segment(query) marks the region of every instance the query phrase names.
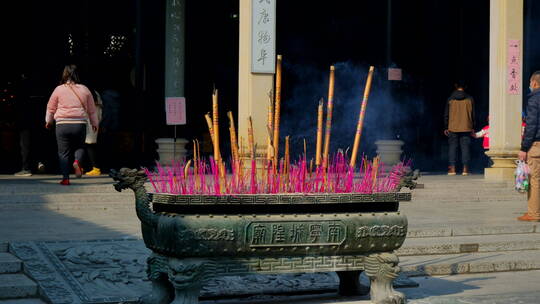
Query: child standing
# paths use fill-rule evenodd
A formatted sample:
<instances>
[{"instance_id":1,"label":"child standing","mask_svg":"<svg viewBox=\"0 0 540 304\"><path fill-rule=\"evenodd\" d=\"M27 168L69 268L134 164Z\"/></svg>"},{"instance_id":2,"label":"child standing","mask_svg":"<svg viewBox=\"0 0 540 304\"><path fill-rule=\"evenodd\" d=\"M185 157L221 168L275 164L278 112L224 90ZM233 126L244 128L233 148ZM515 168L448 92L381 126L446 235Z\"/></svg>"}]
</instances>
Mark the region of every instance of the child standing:
<instances>
[{"instance_id":1,"label":"child standing","mask_svg":"<svg viewBox=\"0 0 540 304\"><path fill-rule=\"evenodd\" d=\"M98 130L93 130L88 124L85 142L88 155L92 170L86 173L85 175L90 176L97 176L101 175L100 165L98 167L98 155L97 151L98 149L97 144ZM100 123L102 119L102 115L103 103L100 95L97 91L93 90L92 93L94 99L96 111L95 111L98 119L98 123Z\"/></svg>"},{"instance_id":2,"label":"child standing","mask_svg":"<svg viewBox=\"0 0 540 304\"><path fill-rule=\"evenodd\" d=\"M489 150L489 125L486 125L479 131L475 133L473 133L473 137L476 138L483 138L483 144L482 142L483 147L486 151Z\"/></svg>"},{"instance_id":3,"label":"child standing","mask_svg":"<svg viewBox=\"0 0 540 304\"><path fill-rule=\"evenodd\" d=\"M476 132L471 132L471 136L474 138L483 138L483 140L482 145L486 153L488 151L490 147L489 133L489 117L488 115L487 122L488 120L488 125L484 126L481 130L475 133ZM493 161L488 156L488 167L492 167Z\"/></svg>"}]
</instances>

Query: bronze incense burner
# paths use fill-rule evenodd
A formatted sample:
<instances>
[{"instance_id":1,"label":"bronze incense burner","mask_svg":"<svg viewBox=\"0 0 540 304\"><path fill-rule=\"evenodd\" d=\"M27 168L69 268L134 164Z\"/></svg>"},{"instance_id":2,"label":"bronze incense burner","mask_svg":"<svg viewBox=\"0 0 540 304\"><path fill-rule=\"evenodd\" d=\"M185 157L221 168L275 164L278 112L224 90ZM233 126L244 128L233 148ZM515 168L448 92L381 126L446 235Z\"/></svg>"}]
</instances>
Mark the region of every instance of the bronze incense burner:
<instances>
[{"instance_id":1,"label":"bronze incense burner","mask_svg":"<svg viewBox=\"0 0 540 304\"><path fill-rule=\"evenodd\" d=\"M364 270L371 282L371 299L373 303L405 303L404 294L393 290L392 281L399 273L398 258L393 252L403 244L407 233L407 218L399 212L399 202L411 200L410 193L346 194L316 194L198 195L176 195L148 193L144 186L146 179L145 172L125 169L110 174L118 182L114 185L118 191L129 188L135 193L137 215L141 221L142 233L146 246L153 251L148 260L148 274L153 286L151 303L198 303L199 290L206 280L214 276L235 275L259 273L274 274L336 271L340 279L339 293L345 295L364 294L368 291L359 284L359 274Z\"/></svg>"}]
</instances>

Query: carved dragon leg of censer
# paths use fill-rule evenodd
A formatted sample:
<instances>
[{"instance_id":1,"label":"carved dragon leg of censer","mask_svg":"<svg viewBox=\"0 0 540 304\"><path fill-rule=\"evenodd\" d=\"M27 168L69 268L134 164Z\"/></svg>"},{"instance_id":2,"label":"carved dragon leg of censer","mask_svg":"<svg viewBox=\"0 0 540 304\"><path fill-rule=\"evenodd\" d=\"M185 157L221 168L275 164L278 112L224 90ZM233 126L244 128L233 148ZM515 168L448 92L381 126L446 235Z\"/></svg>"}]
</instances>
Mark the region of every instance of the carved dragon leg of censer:
<instances>
[{"instance_id":1,"label":"carved dragon leg of censer","mask_svg":"<svg viewBox=\"0 0 540 304\"><path fill-rule=\"evenodd\" d=\"M152 283L152 293L150 297L146 303L151 304L169 304L174 298L174 289L172 285L168 279L168 257L158 254L152 253L147 260L147 271L148 277Z\"/></svg>"},{"instance_id":2,"label":"carved dragon leg of censer","mask_svg":"<svg viewBox=\"0 0 540 304\"><path fill-rule=\"evenodd\" d=\"M173 286L175 291L174 301L170 304L197 304L202 284L214 275L216 271L216 265L213 261L201 259L185 259L169 258L169 271L168 273L169 279Z\"/></svg>"},{"instance_id":3,"label":"carved dragon leg of censer","mask_svg":"<svg viewBox=\"0 0 540 304\"><path fill-rule=\"evenodd\" d=\"M375 253L377 254L372 254L366 257L365 262L365 270L366 274L370 279L371 285L370 294L372 303L377 304L405 304L405 296L403 293L395 291L393 288L393 280L399 275L400 267L398 266L399 260L396 254L390 253Z\"/></svg>"}]
</instances>

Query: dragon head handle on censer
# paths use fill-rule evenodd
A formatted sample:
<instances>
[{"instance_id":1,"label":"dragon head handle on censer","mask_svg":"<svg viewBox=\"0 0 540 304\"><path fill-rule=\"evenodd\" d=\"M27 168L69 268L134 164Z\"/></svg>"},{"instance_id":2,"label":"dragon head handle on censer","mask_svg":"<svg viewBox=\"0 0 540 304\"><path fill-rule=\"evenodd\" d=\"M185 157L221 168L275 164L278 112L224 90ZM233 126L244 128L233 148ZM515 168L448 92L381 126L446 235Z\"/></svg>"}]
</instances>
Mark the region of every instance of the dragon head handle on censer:
<instances>
[{"instance_id":1,"label":"dragon head handle on censer","mask_svg":"<svg viewBox=\"0 0 540 304\"><path fill-rule=\"evenodd\" d=\"M118 171L113 169L112 168L109 175L116 181L117 181L114 185L115 189L120 192L125 189L129 188L135 191L140 190L138 189L144 188L144 184L147 178L145 172L142 170L132 169L126 168L122 168Z\"/></svg>"},{"instance_id":2,"label":"dragon head handle on censer","mask_svg":"<svg viewBox=\"0 0 540 304\"><path fill-rule=\"evenodd\" d=\"M132 189L135 195L136 203L136 212L143 225L146 225L150 227L156 227L158 220L158 216L154 214L150 207L150 204L144 184L146 183L147 177L144 171L135 169L121 168L119 171L112 169L109 174L116 182L114 185L115 189L120 192L125 189ZM144 227L143 228L143 235L145 234Z\"/></svg>"}]
</instances>

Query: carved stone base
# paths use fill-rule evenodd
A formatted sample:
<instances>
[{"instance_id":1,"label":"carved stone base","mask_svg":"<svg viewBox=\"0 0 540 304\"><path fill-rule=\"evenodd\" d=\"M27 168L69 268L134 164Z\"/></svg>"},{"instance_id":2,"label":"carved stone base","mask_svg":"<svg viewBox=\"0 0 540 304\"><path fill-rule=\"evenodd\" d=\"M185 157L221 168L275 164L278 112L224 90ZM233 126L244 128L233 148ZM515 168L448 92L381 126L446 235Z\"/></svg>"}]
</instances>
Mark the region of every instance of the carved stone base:
<instances>
[{"instance_id":1,"label":"carved stone base","mask_svg":"<svg viewBox=\"0 0 540 304\"><path fill-rule=\"evenodd\" d=\"M491 181L510 181L515 178L514 173L515 175L515 168L486 168L484 174L485 179Z\"/></svg>"},{"instance_id":2,"label":"carved stone base","mask_svg":"<svg viewBox=\"0 0 540 304\"><path fill-rule=\"evenodd\" d=\"M486 180L499 181L507 181L513 179L516 166L515 162L517 158L518 151L489 151L485 153L490 157L493 162L492 168L486 168L484 174Z\"/></svg>"},{"instance_id":3,"label":"carved stone base","mask_svg":"<svg viewBox=\"0 0 540 304\"><path fill-rule=\"evenodd\" d=\"M394 291L392 281L397 277L400 270L398 265L399 260L396 254L390 253L381 253L379 254L373 254L366 257L365 268L366 275L370 278L371 285L370 294L372 303L377 304L405 304L405 296L403 293Z\"/></svg>"}]
</instances>

